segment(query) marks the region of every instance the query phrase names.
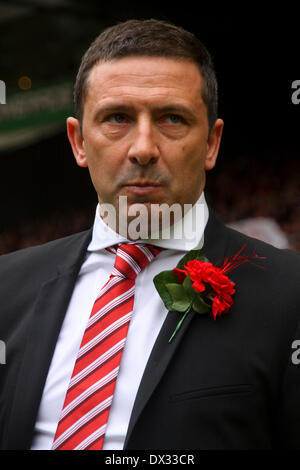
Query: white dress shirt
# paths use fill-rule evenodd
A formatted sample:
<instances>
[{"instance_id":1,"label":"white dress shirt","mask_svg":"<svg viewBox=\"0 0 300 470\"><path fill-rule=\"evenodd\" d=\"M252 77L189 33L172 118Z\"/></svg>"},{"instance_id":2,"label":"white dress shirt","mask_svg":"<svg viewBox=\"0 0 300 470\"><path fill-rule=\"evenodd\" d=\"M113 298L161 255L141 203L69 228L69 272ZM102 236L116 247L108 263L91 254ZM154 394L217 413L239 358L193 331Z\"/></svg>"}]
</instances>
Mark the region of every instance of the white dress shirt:
<instances>
[{"instance_id":1,"label":"white dress shirt","mask_svg":"<svg viewBox=\"0 0 300 470\"><path fill-rule=\"evenodd\" d=\"M186 223L181 239L176 236L177 230L176 223L169 239L149 240L145 242L166 248L136 277L134 308L123 353L106 430L103 450L123 448L131 413L140 382L150 354L156 339L168 313L153 283L153 277L161 271L173 269L186 252L195 248L202 248L204 241L204 231L209 215L203 192L198 201L184 217ZM38 413L31 450L47 450L51 448L67 390L80 345L89 316L100 289L106 282L113 268L115 256L104 248L127 240L108 227L100 217L98 204L94 221L92 239L88 247L85 260L82 265L61 329L47 377Z\"/></svg>"}]
</instances>

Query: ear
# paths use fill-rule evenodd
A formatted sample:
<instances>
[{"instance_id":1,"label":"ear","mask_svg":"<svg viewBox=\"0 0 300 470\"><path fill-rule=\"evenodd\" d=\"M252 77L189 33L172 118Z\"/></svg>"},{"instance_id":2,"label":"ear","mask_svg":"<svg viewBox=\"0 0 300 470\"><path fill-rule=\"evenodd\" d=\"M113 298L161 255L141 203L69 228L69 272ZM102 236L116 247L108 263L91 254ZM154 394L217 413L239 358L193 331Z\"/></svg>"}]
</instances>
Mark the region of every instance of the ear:
<instances>
[{"instance_id":1,"label":"ear","mask_svg":"<svg viewBox=\"0 0 300 470\"><path fill-rule=\"evenodd\" d=\"M223 119L217 119L214 124L209 136L207 144L207 152L205 162L205 170L211 170L215 165L217 158L221 140L224 124Z\"/></svg>"},{"instance_id":2,"label":"ear","mask_svg":"<svg viewBox=\"0 0 300 470\"><path fill-rule=\"evenodd\" d=\"M67 120L67 132L69 141L71 145L74 156L78 165L82 167L88 167L84 141L81 133L80 124L78 120L70 116Z\"/></svg>"}]
</instances>

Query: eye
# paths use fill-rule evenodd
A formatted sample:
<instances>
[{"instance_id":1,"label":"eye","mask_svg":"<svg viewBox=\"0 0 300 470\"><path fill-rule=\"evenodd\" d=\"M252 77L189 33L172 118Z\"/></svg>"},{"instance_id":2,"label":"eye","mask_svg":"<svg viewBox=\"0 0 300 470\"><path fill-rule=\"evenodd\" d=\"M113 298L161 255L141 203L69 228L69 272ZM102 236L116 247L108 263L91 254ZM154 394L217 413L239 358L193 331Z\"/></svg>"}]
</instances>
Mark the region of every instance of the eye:
<instances>
[{"instance_id":1,"label":"eye","mask_svg":"<svg viewBox=\"0 0 300 470\"><path fill-rule=\"evenodd\" d=\"M174 114L169 114L165 116L165 121L169 124L180 124L184 122L184 120L180 115Z\"/></svg>"},{"instance_id":2,"label":"eye","mask_svg":"<svg viewBox=\"0 0 300 470\"><path fill-rule=\"evenodd\" d=\"M123 114L121 113L114 113L107 116L106 120L114 124L122 124L128 121L127 117Z\"/></svg>"}]
</instances>

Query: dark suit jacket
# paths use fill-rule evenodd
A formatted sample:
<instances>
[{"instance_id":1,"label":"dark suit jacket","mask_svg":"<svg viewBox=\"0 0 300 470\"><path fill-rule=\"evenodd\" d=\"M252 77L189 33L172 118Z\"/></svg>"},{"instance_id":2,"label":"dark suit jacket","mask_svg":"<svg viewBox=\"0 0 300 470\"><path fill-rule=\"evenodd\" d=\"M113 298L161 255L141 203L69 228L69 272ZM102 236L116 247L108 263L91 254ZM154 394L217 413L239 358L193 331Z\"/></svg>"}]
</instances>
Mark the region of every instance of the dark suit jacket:
<instances>
[{"instance_id":1,"label":"dark suit jacket","mask_svg":"<svg viewBox=\"0 0 300 470\"><path fill-rule=\"evenodd\" d=\"M290 251L281 251L226 227L211 214L205 233L205 254L214 263L234 254L247 242L246 253L254 251L267 258L256 263L265 266L263 271L248 262L229 273L236 286L234 304L227 314L214 320L211 314L200 315L194 312L188 315L172 343L167 342L182 315L176 312L169 312L149 358L136 398L126 438L124 449L257 449L300 448L300 365L292 364L292 342L300 337L300 256ZM61 326L91 235L91 230L0 257L0 339L6 342L7 350L6 365L0 365L0 440L2 449L28 449L31 445L36 417L49 367Z\"/></svg>"}]
</instances>

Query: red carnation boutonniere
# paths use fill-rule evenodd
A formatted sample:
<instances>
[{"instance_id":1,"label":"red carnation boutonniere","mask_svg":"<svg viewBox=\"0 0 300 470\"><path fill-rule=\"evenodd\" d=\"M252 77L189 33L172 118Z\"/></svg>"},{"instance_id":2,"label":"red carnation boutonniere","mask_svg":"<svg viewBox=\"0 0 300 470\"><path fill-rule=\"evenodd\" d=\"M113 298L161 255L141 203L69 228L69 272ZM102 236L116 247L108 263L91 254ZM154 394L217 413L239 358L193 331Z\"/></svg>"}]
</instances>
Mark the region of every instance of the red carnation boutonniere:
<instances>
[{"instance_id":1,"label":"red carnation boutonniere","mask_svg":"<svg viewBox=\"0 0 300 470\"><path fill-rule=\"evenodd\" d=\"M176 268L170 271L163 271L154 277L154 283L157 290L165 305L168 310L182 312L183 316L169 340L171 342L187 315L192 310L200 314L204 314L211 310L215 321L218 315L219 316L228 312L233 303L233 296L235 292L235 283L231 281L227 275L228 272L253 258L264 259L255 253L248 255L240 255L246 245L244 245L238 253L230 259L226 258L220 267L213 265L205 256L202 250L192 250L180 260Z\"/></svg>"}]
</instances>

